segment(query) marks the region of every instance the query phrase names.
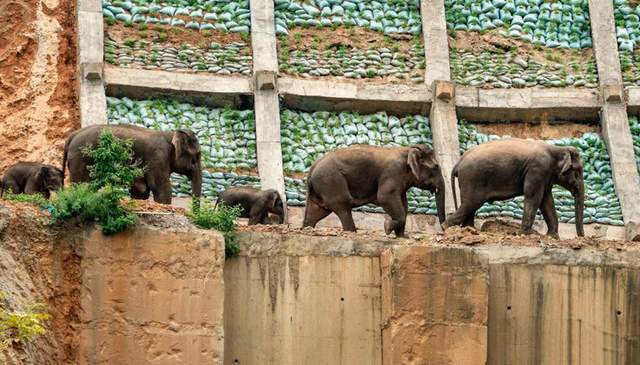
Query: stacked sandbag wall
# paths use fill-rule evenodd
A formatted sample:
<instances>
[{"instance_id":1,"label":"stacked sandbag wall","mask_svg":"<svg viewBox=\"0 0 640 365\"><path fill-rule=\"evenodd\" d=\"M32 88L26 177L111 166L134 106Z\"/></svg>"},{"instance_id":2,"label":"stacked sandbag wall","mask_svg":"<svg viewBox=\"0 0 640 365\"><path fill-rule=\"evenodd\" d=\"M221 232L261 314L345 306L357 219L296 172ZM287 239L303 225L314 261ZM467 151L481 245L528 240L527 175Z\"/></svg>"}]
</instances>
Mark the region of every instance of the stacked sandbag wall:
<instances>
[{"instance_id":1,"label":"stacked sandbag wall","mask_svg":"<svg viewBox=\"0 0 640 365\"><path fill-rule=\"evenodd\" d=\"M618 45L623 81L626 86L640 85L640 55L637 50L640 40L640 7L638 7L636 2L625 0L614 0L614 13L616 29L616 36L618 41Z\"/></svg>"},{"instance_id":2,"label":"stacked sandbag wall","mask_svg":"<svg viewBox=\"0 0 640 365\"><path fill-rule=\"evenodd\" d=\"M171 71L250 75L252 71L252 61L249 35L251 27L249 0L219 0L167 1L139 0L133 1L103 0L103 13L105 21L105 62L121 67L165 70Z\"/></svg>"},{"instance_id":3,"label":"stacked sandbag wall","mask_svg":"<svg viewBox=\"0 0 640 365\"><path fill-rule=\"evenodd\" d=\"M599 84L593 51L587 0L445 0L447 26L450 36L452 78L458 84L490 88L559 87L579 87L596 88Z\"/></svg>"},{"instance_id":4,"label":"stacked sandbag wall","mask_svg":"<svg viewBox=\"0 0 640 365\"><path fill-rule=\"evenodd\" d=\"M278 37L279 68L281 72L302 77L334 77L352 79L362 79L372 81L383 79L388 82L407 82L420 83L424 82L425 57L423 43L419 0L398 1L336 0L312 0L303 2L288 0L275 0L275 26Z\"/></svg>"},{"instance_id":5,"label":"stacked sandbag wall","mask_svg":"<svg viewBox=\"0 0 640 365\"><path fill-rule=\"evenodd\" d=\"M235 110L227 108L213 108L189 104L165 99L133 100L126 98L107 97L108 123L113 124L131 124L163 131L170 131L178 129L189 129L195 132L201 145L203 170L203 196L214 197L231 185L247 185L259 187L259 178L256 173L256 145L254 115L252 110ZM190 183L186 177L176 174L172 174L173 192L174 196L189 196L191 191Z\"/></svg>"},{"instance_id":6,"label":"stacked sandbag wall","mask_svg":"<svg viewBox=\"0 0 640 365\"><path fill-rule=\"evenodd\" d=\"M622 211L614 188L609 156L604 142L599 134L593 133L586 133L578 138L564 138L545 141L551 144L559 146L573 146L580 152L584 168L585 202L584 223L598 223L612 225L624 225ZM494 217L498 216L521 219L523 210L523 196L511 200L486 204L478 211L478 217ZM476 127L462 122L459 127L460 154L473 147L486 142L507 137L480 133ZM574 223L574 199L569 191L556 185L553 189L554 199L560 222L569 223ZM538 212L538 220L543 218Z\"/></svg>"},{"instance_id":7,"label":"stacked sandbag wall","mask_svg":"<svg viewBox=\"0 0 640 365\"><path fill-rule=\"evenodd\" d=\"M283 158L283 168L287 177L285 181L288 204L292 206L301 206L305 204L306 188L305 180L307 172L314 162L328 152L355 144L382 146L408 146L422 143L432 148L432 141L428 118L421 115L412 115L399 117L382 112L366 115L353 112L329 112L325 111L305 112L285 109L281 113L281 135ZM434 196L430 192L412 188L408 192L409 208L411 213L437 214ZM361 209L367 211L382 212L382 208L367 206Z\"/></svg>"}]
</instances>

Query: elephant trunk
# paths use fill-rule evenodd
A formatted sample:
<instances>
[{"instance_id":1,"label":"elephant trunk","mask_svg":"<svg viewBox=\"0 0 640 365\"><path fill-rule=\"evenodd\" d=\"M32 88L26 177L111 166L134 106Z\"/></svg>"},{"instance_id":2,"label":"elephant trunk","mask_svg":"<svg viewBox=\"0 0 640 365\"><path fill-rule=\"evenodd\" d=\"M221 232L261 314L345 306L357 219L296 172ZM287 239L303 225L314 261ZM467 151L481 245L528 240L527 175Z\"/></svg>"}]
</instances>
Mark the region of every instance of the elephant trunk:
<instances>
[{"instance_id":1,"label":"elephant trunk","mask_svg":"<svg viewBox=\"0 0 640 365\"><path fill-rule=\"evenodd\" d=\"M574 195L575 201L575 219L576 231L578 236L584 236L583 218L584 208L584 185L582 182Z\"/></svg>"},{"instance_id":2,"label":"elephant trunk","mask_svg":"<svg viewBox=\"0 0 640 365\"><path fill-rule=\"evenodd\" d=\"M436 205L439 221L441 225L446 219L445 202L445 188L444 179L440 179L440 180L436 186Z\"/></svg>"},{"instance_id":3,"label":"elephant trunk","mask_svg":"<svg viewBox=\"0 0 640 365\"><path fill-rule=\"evenodd\" d=\"M191 177L192 193L192 198L197 206L199 207L201 193L202 191L202 170L199 164L193 172Z\"/></svg>"}]
</instances>

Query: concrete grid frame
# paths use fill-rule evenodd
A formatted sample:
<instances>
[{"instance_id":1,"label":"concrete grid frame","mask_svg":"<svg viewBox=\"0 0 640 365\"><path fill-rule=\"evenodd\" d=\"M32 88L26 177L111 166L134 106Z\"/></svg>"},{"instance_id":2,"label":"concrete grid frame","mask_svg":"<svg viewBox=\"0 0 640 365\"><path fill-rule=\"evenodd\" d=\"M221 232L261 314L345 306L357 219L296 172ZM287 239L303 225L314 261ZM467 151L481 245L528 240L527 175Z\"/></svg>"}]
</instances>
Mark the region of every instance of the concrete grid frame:
<instances>
[{"instance_id":1,"label":"concrete grid frame","mask_svg":"<svg viewBox=\"0 0 640 365\"><path fill-rule=\"evenodd\" d=\"M612 3L608 1L589 0L590 13L599 15L590 17L600 89L486 89L455 85L451 79L448 38L445 20L444 0L420 0L426 61L425 83L420 85L362 85L340 80L305 80L279 75L274 24L274 4L272 0L250 0L254 67L253 78L233 76L229 77L103 67L103 23L100 0L78 0L78 12L80 93L81 123L85 126L106 121L106 94L131 96L168 95L213 105L239 105L242 98L253 96L256 120L258 170L263 188L276 188L284 197L284 177L280 139L280 100L289 107L305 106L334 111L353 110L365 113L383 110L399 113L418 113L429 115L435 152L447 178L459 155L457 123L459 117L469 121L568 120L581 121L600 120L604 139L609 152L615 188L622 208L627 240L640 236L640 205L634 202L640 194L640 178L637 171L627 112L640 112L640 87L624 88L620 70ZM447 199L452 202L449 192Z\"/></svg>"}]
</instances>

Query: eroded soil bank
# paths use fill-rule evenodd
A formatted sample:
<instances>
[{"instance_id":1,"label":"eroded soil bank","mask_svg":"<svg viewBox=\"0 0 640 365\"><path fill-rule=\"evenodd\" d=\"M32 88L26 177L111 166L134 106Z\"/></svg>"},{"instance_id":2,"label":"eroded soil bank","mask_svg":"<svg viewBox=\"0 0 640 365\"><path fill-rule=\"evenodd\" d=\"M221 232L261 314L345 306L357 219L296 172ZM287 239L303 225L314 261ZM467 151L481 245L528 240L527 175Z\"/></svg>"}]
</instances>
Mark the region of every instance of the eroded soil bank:
<instances>
[{"instance_id":1,"label":"eroded soil bank","mask_svg":"<svg viewBox=\"0 0 640 365\"><path fill-rule=\"evenodd\" d=\"M76 0L7 0L0 2L0 120L2 124L0 131L0 170L19 160L28 160L39 161L60 165L64 139L70 131L79 127L79 120L76 66L76 49L77 45L76 22Z\"/></svg>"}]
</instances>

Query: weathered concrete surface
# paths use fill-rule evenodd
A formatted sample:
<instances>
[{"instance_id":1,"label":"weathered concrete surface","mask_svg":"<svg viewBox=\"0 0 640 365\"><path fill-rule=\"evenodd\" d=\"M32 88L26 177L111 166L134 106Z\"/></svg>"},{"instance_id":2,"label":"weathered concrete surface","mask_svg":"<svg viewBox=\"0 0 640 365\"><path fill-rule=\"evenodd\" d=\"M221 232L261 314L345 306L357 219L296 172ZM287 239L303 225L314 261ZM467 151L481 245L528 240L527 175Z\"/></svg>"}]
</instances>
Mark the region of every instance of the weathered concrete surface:
<instances>
[{"instance_id":1,"label":"weathered concrete surface","mask_svg":"<svg viewBox=\"0 0 640 365\"><path fill-rule=\"evenodd\" d=\"M277 235L244 235L241 240L247 243L246 239L255 240L262 248L273 247L270 255L258 248L254 251L244 245L245 250L240 256L227 261L225 268L225 364L377 364L381 364L380 299L380 270L378 257L356 256L307 256L308 250L277 251L291 243L294 247L307 242L300 241L300 236L293 239ZM321 246L309 245L317 250L326 249Z\"/></svg>"},{"instance_id":2,"label":"weathered concrete surface","mask_svg":"<svg viewBox=\"0 0 640 365\"><path fill-rule=\"evenodd\" d=\"M602 104L600 94L597 90L562 88L545 89L537 88L513 89L486 89L464 86L456 86L456 104L459 117L469 121L489 122L540 121L593 121L598 119L598 113Z\"/></svg>"},{"instance_id":3,"label":"weathered concrete surface","mask_svg":"<svg viewBox=\"0 0 640 365\"><path fill-rule=\"evenodd\" d=\"M280 114L277 81L273 88L260 90L254 86L257 161L262 189L275 189L280 193L286 207L283 166L282 159L282 150L280 140ZM278 67L274 16L274 2L269 0L250 0L252 30L251 34L252 40L252 51L255 56L253 60L254 83L258 82L257 76L264 74L278 75Z\"/></svg>"},{"instance_id":4,"label":"weathered concrete surface","mask_svg":"<svg viewBox=\"0 0 640 365\"><path fill-rule=\"evenodd\" d=\"M632 138L628 122L626 107L623 103L605 103L602 112L602 134L607 146L610 159L615 189L621 206L626 230L624 238L634 240L640 239L640 207L637 203L640 192L640 178L638 174Z\"/></svg>"},{"instance_id":5,"label":"weathered concrete surface","mask_svg":"<svg viewBox=\"0 0 640 365\"><path fill-rule=\"evenodd\" d=\"M572 364L638 364L640 358L640 271L607 267L497 264L490 266L491 290L489 309L489 364L547 364L551 365Z\"/></svg>"},{"instance_id":6,"label":"weathered concrete surface","mask_svg":"<svg viewBox=\"0 0 640 365\"><path fill-rule=\"evenodd\" d=\"M625 90L626 98L627 109L629 114L637 116L640 112L640 87L630 87Z\"/></svg>"},{"instance_id":7,"label":"weathered concrete surface","mask_svg":"<svg viewBox=\"0 0 640 365\"><path fill-rule=\"evenodd\" d=\"M83 238L81 303L80 352L79 364L109 363L114 364L223 364L223 318L224 286L223 282L224 242L220 233L195 229L187 223L175 226L175 219L169 219L166 224L161 220L153 226L139 225L131 231L112 236L104 236L97 230L89 231Z\"/></svg>"},{"instance_id":8,"label":"weathered concrete surface","mask_svg":"<svg viewBox=\"0 0 640 365\"><path fill-rule=\"evenodd\" d=\"M588 0L590 14L597 14L597 16L590 17L592 35L600 86L607 85L622 85L622 81L617 39L616 38L614 13L613 10L613 2L596 0Z\"/></svg>"},{"instance_id":9,"label":"weathered concrete surface","mask_svg":"<svg viewBox=\"0 0 640 365\"><path fill-rule=\"evenodd\" d=\"M78 67L80 87L79 97L81 126L83 127L94 124L106 124L106 100L102 73L103 63L103 18L100 0L79 0L77 9L78 35ZM88 73L89 69L99 72Z\"/></svg>"},{"instance_id":10,"label":"weathered concrete surface","mask_svg":"<svg viewBox=\"0 0 640 365\"><path fill-rule=\"evenodd\" d=\"M372 85L336 79L332 80L325 80L305 79L289 77L280 77L278 82L280 93L284 100L285 105L290 108L311 111L323 110L336 111L356 111L363 114L368 114L383 111L391 114L400 115L425 113L430 109L431 93L425 84L414 85L394 84L380 84Z\"/></svg>"},{"instance_id":11,"label":"weathered concrete surface","mask_svg":"<svg viewBox=\"0 0 640 365\"><path fill-rule=\"evenodd\" d=\"M250 78L235 76L224 76L170 72L158 70L149 70L131 69L107 66L104 71L104 77L108 96L125 96L137 99L168 96L175 99L213 106L231 106L237 108L245 108L250 107L253 90Z\"/></svg>"},{"instance_id":12,"label":"weathered concrete surface","mask_svg":"<svg viewBox=\"0 0 640 365\"><path fill-rule=\"evenodd\" d=\"M423 16L421 17L425 49L425 55L427 67L425 73L425 83L429 87L437 80L451 80L448 37L445 19L445 13L444 0L420 0L420 11Z\"/></svg>"},{"instance_id":13,"label":"weathered concrete surface","mask_svg":"<svg viewBox=\"0 0 640 365\"><path fill-rule=\"evenodd\" d=\"M486 363L489 284L486 258L471 250L445 247L405 246L395 246L382 254L383 280L383 310L385 314L383 332L383 351L385 364L462 364L469 365Z\"/></svg>"},{"instance_id":14,"label":"weathered concrete surface","mask_svg":"<svg viewBox=\"0 0 640 365\"><path fill-rule=\"evenodd\" d=\"M433 147L443 175L445 183L448 187L451 176L451 172L460 157L455 100L455 95L453 99L445 100L438 97L438 89L445 86L453 86L450 82L438 80L432 84L433 93L430 117L430 126L432 134ZM455 211L452 189L445 189L445 209L447 213L451 213Z\"/></svg>"}]
</instances>

